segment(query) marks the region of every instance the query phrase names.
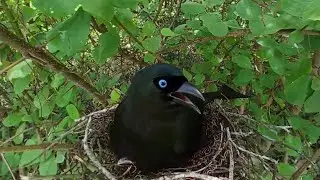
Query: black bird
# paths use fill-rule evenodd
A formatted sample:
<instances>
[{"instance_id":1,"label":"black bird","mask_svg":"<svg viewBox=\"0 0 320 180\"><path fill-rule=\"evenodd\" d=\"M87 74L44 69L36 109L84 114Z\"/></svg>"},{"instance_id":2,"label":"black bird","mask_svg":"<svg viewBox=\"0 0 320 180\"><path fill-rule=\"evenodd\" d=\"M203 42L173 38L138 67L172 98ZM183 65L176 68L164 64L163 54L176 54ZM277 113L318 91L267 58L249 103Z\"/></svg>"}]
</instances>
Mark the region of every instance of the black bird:
<instances>
[{"instance_id":1,"label":"black bird","mask_svg":"<svg viewBox=\"0 0 320 180\"><path fill-rule=\"evenodd\" d=\"M217 98L226 98L230 99L237 98L244 98L248 97L237 92L227 86L222 86L219 91L206 93L202 94L192 85L187 80L179 69L171 65L165 64L155 64L147 67L137 72L133 78L130 86L125 97L116 110L113 123L110 129L110 146L118 158L126 158L134 163L138 169L145 172L157 170L163 168L176 167L189 157L199 148L200 142L203 113L205 104Z\"/></svg>"}]
</instances>

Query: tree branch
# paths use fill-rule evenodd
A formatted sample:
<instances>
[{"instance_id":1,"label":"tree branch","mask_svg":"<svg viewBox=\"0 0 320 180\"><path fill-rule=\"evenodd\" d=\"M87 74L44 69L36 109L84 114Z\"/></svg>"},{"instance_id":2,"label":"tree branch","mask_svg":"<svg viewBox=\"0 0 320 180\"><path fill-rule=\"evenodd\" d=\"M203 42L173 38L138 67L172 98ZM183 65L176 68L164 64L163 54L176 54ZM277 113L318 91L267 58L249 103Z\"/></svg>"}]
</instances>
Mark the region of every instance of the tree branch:
<instances>
[{"instance_id":1,"label":"tree branch","mask_svg":"<svg viewBox=\"0 0 320 180\"><path fill-rule=\"evenodd\" d=\"M296 171L291 177L290 180L297 180L306 169L312 162L316 162L317 160L320 156L320 149L317 149L316 151L311 158L311 161L305 161L305 163L298 169Z\"/></svg>"},{"instance_id":2,"label":"tree branch","mask_svg":"<svg viewBox=\"0 0 320 180\"><path fill-rule=\"evenodd\" d=\"M250 30L248 29L244 29L242 30L234 31L227 34L227 35L223 37L211 36L196 38L197 39L187 41L174 46L169 47L161 49L156 53L159 54L166 53L181 49L190 45L207 42L213 40L218 40L223 39L227 37L233 37L235 38L244 36L250 33ZM320 36L320 31L303 30L300 32L304 35L316 36ZM277 32L274 34L283 35L287 35L296 30L294 29L285 29Z\"/></svg>"},{"instance_id":3,"label":"tree branch","mask_svg":"<svg viewBox=\"0 0 320 180\"><path fill-rule=\"evenodd\" d=\"M105 97L99 93L97 89L93 86L84 80L82 77L68 69L68 68L59 62L58 61L52 54L40 48L37 48L32 46L27 42L21 39L8 30L4 27L0 25L0 40L9 45L15 49L19 51L27 58L33 59L35 62L47 67L51 69L57 73L61 73L65 78L71 81L77 85L79 87L85 90L89 93L99 102L105 106L107 106L107 102Z\"/></svg>"},{"instance_id":4,"label":"tree branch","mask_svg":"<svg viewBox=\"0 0 320 180\"><path fill-rule=\"evenodd\" d=\"M32 150L45 150L52 144L50 143L43 143L45 144L30 145L16 146L0 147L0 153L17 152L24 152ZM69 150L75 148L75 144L54 144L56 145L52 146L52 149L57 150Z\"/></svg>"}]
</instances>

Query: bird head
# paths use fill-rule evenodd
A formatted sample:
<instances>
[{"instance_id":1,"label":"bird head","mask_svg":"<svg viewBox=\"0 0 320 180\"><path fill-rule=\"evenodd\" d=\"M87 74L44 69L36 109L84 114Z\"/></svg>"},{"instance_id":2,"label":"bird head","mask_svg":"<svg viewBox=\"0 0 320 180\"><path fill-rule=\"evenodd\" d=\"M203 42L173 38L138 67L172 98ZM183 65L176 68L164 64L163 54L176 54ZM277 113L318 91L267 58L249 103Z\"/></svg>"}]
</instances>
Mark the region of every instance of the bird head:
<instances>
[{"instance_id":1,"label":"bird head","mask_svg":"<svg viewBox=\"0 0 320 180\"><path fill-rule=\"evenodd\" d=\"M186 106L191 108L200 114L202 113L199 108L195 103L191 101L189 97L192 96L201 100L205 102L205 100L201 92L191 84L179 69L171 65L165 64L155 64L147 67L141 70L136 74L131 83L131 87L135 87L135 96L144 96L145 98L152 99L156 101L160 99L163 101L170 101L181 105Z\"/></svg>"}]
</instances>

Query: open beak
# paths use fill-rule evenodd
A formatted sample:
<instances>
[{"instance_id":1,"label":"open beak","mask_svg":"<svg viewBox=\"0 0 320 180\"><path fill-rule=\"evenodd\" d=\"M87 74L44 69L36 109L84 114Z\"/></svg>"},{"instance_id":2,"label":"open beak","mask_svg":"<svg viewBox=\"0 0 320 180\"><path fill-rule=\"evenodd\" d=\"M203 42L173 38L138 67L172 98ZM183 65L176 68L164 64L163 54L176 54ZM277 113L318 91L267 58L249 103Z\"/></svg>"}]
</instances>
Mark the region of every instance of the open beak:
<instances>
[{"instance_id":1,"label":"open beak","mask_svg":"<svg viewBox=\"0 0 320 180\"><path fill-rule=\"evenodd\" d=\"M205 101L205 99L199 90L197 89L189 83L187 82L185 82L179 89L174 92L170 93L169 96L172 97L174 101L183 105L190 107L200 114L201 114L201 112L199 108L186 96L182 93L189 94L198 98L204 101Z\"/></svg>"}]
</instances>

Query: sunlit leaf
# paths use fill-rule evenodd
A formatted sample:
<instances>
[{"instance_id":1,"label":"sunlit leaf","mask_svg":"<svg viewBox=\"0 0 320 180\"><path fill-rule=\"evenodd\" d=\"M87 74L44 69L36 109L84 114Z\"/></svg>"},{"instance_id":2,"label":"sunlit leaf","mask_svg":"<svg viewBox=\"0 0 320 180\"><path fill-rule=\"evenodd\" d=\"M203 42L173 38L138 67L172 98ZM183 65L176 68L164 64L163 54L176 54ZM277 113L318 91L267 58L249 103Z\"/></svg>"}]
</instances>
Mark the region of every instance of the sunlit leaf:
<instances>
[{"instance_id":1,"label":"sunlit leaf","mask_svg":"<svg viewBox=\"0 0 320 180\"><path fill-rule=\"evenodd\" d=\"M110 28L109 31L101 35L99 39L99 46L94 50L93 55L95 59L95 60L98 64L102 64L106 62L108 58L114 56L118 51L118 50L120 43L120 37L117 30L113 28Z\"/></svg>"},{"instance_id":2,"label":"sunlit leaf","mask_svg":"<svg viewBox=\"0 0 320 180\"><path fill-rule=\"evenodd\" d=\"M76 119L80 118L80 116L77 107L72 104L70 104L66 106L66 110L68 114L72 119Z\"/></svg>"},{"instance_id":3,"label":"sunlit leaf","mask_svg":"<svg viewBox=\"0 0 320 180\"><path fill-rule=\"evenodd\" d=\"M47 33L47 38L49 42L48 45L50 51L53 52L58 51L58 50L64 53L65 55L70 56L74 55L75 53L80 51L83 49L88 38L90 23L90 15L84 11L80 8L74 15L65 21L59 24L52 29Z\"/></svg>"}]
</instances>

